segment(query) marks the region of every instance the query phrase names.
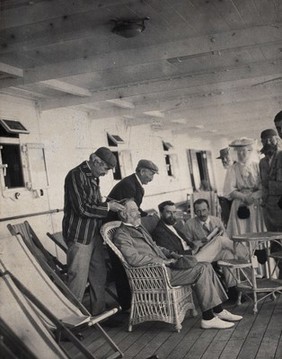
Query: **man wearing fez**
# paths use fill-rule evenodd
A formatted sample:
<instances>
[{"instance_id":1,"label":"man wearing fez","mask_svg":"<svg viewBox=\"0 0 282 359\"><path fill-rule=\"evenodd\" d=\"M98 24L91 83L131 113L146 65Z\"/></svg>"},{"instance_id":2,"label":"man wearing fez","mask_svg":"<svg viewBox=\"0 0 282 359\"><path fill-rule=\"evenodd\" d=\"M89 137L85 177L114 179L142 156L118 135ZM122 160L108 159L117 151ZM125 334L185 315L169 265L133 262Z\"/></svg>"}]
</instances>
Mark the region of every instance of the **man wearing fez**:
<instances>
[{"instance_id":1,"label":"man wearing fez","mask_svg":"<svg viewBox=\"0 0 282 359\"><path fill-rule=\"evenodd\" d=\"M115 185L108 195L109 200L113 199L119 201L128 198L132 198L137 205L142 217L147 216L147 212L143 211L140 207L144 196L144 190L143 186L146 185L153 180L155 174L158 173L158 168L151 160L141 159L138 163L134 173L124 178ZM113 272L115 278L116 288L118 296L118 300L120 305L124 311L130 308L131 300L131 294L129 285L125 271L119 260L112 251L109 251ZM110 211L106 220L107 222L120 219L116 214Z\"/></svg>"},{"instance_id":2,"label":"man wearing fez","mask_svg":"<svg viewBox=\"0 0 282 359\"><path fill-rule=\"evenodd\" d=\"M281 111L277 113L274 119L275 126L277 131L280 138L282 138L282 111Z\"/></svg>"},{"instance_id":3,"label":"man wearing fez","mask_svg":"<svg viewBox=\"0 0 282 359\"><path fill-rule=\"evenodd\" d=\"M65 187L63 227L63 234L68 246L67 254L68 276L68 284L70 289L81 303L88 279L90 286L90 301L92 314L95 315L102 313L105 309L105 297L106 271L104 255L103 242L100 233L101 220L107 216L109 210L114 211L122 210L123 206L114 201L107 202L102 202L102 199L99 186L99 177L107 174L109 170L116 166L116 159L113 153L107 147L101 147L91 154L88 161L85 161L76 167L69 171L65 179Z\"/></svg>"},{"instance_id":4,"label":"man wearing fez","mask_svg":"<svg viewBox=\"0 0 282 359\"><path fill-rule=\"evenodd\" d=\"M276 131L272 129L267 129L261 132L261 141L263 146L261 152L265 157L261 159L259 164L263 194L262 201L264 220L268 231L281 232L282 230L282 152L278 148L278 136ZM281 246L279 244L272 242L271 245L271 250L274 251L281 250ZM282 271L282 263L280 263L279 268L280 272L279 276L281 277Z\"/></svg>"}]
</instances>

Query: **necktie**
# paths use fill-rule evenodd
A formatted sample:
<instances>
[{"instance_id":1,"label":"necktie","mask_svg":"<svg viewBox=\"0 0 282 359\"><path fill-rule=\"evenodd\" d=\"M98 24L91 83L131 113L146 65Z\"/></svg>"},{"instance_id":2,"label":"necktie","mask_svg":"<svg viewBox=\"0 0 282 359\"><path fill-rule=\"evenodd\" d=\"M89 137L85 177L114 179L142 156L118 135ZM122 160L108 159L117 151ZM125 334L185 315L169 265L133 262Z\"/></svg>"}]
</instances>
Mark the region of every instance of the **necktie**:
<instances>
[{"instance_id":1,"label":"necktie","mask_svg":"<svg viewBox=\"0 0 282 359\"><path fill-rule=\"evenodd\" d=\"M211 231L209 230L211 229L209 229L207 224L205 222L203 225L203 230L204 228L205 232L207 232L208 235Z\"/></svg>"}]
</instances>

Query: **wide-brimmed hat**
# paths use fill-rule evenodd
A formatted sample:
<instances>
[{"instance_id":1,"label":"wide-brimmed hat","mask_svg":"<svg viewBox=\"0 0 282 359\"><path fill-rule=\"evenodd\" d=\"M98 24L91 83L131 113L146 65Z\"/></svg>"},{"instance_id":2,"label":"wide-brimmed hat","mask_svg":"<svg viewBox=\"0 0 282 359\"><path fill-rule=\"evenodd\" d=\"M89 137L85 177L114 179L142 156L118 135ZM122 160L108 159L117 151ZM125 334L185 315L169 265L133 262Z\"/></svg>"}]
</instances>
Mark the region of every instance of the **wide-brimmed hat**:
<instances>
[{"instance_id":1,"label":"wide-brimmed hat","mask_svg":"<svg viewBox=\"0 0 282 359\"><path fill-rule=\"evenodd\" d=\"M236 147L241 147L250 146L254 144L254 140L250 138L244 137L240 138L239 138L232 141L229 145L229 147L238 148Z\"/></svg>"},{"instance_id":2,"label":"wide-brimmed hat","mask_svg":"<svg viewBox=\"0 0 282 359\"><path fill-rule=\"evenodd\" d=\"M218 158L217 156L216 159L222 159L226 157L227 156L228 156L230 150L229 147L225 147L227 148L220 149L219 154L220 154Z\"/></svg>"}]
</instances>

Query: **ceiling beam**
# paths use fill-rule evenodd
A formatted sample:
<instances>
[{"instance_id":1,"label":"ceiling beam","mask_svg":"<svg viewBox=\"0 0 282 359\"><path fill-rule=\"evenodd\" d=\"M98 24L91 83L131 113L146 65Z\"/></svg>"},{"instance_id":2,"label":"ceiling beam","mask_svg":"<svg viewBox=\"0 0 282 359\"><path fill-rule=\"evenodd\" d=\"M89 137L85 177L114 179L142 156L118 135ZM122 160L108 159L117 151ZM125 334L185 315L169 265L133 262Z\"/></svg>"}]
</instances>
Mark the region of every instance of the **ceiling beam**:
<instances>
[{"instance_id":1,"label":"ceiling beam","mask_svg":"<svg viewBox=\"0 0 282 359\"><path fill-rule=\"evenodd\" d=\"M70 96L63 96L44 100L39 103L41 110L48 110L56 108L66 107L84 104L88 102L97 102L120 98L130 101L131 96L143 95L147 97L151 94L157 93L160 94L170 88L170 91L201 86L203 83L208 84L217 84L218 87L221 83L245 79L256 79L261 82L263 78L267 76L279 76L281 73L282 60L278 60L274 63L271 61L267 61L256 63L251 63L248 65L234 67L233 69L222 69L218 72L212 71L210 73L190 74L185 77L184 74L177 78L169 80L170 79L162 79L151 82L147 81L143 84L131 85L114 89L109 89L106 91L101 91L93 92L92 96L85 98Z\"/></svg>"},{"instance_id":2,"label":"ceiling beam","mask_svg":"<svg viewBox=\"0 0 282 359\"><path fill-rule=\"evenodd\" d=\"M47 81L42 81L38 83L46 87L62 92L70 94L77 96L90 96L93 94L88 90L62 81L56 80L45 80Z\"/></svg>"},{"instance_id":3,"label":"ceiling beam","mask_svg":"<svg viewBox=\"0 0 282 359\"><path fill-rule=\"evenodd\" d=\"M11 66L5 63L1 63L0 61L0 72L9 75L17 77L23 77L23 69L17 67Z\"/></svg>"}]
</instances>

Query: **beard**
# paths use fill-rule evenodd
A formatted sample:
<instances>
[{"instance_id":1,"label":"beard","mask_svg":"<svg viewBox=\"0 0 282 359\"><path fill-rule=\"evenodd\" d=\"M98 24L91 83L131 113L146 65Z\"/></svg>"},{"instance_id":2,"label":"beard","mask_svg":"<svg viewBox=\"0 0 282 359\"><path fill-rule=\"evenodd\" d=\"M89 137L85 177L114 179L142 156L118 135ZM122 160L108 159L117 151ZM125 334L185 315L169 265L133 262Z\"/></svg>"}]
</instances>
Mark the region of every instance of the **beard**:
<instances>
[{"instance_id":1,"label":"beard","mask_svg":"<svg viewBox=\"0 0 282 359\"><path fill-rule=\"evenodd\" d=\"M265 144L261 150L260 152L265 155L271 156L272 155L276 152L278 148L278 144Z\"/></svg>"},{"instance_id":2,"label":"beard","mask_svg":"<svg viewBox=\"0 0 282 359\"><path fill-rule=\"evenodd\" d=\"M164 221L167 225L174 225L176 223L176 219L172 217L168 217L170 218L165 218Z\"/></svg>"}]
</instances>

